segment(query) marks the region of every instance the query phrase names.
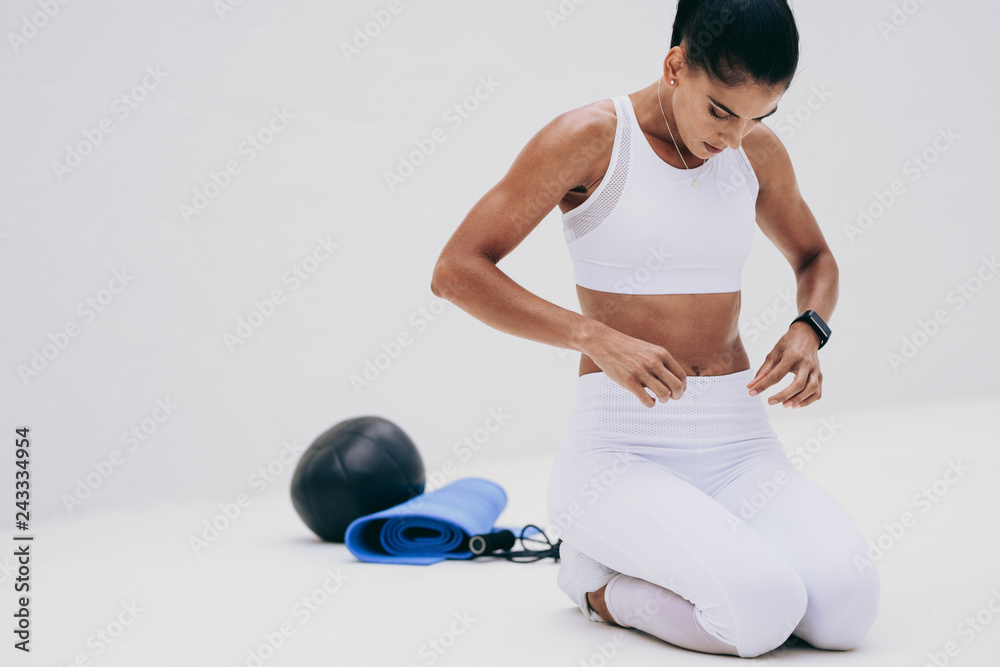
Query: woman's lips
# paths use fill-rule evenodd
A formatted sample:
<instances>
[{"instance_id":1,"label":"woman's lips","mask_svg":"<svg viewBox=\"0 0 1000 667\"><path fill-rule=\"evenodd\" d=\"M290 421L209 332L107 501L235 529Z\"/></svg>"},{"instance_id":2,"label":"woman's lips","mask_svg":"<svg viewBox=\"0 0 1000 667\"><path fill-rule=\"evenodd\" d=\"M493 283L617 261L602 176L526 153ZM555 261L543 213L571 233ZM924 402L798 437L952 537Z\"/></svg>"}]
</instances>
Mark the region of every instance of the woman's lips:
<instances>
[{"instance_id":1,"label":"woman's lips","mask_svg":"<svg viewBox=\"0 0 1000 667\"><path fill-rule=\"evenodd\" d=\"M705 146L707 150L713 154L717 154L721 153L723 149L717 149L707 143L704 143L704 147Z\"/></svg>"}]
</instances>

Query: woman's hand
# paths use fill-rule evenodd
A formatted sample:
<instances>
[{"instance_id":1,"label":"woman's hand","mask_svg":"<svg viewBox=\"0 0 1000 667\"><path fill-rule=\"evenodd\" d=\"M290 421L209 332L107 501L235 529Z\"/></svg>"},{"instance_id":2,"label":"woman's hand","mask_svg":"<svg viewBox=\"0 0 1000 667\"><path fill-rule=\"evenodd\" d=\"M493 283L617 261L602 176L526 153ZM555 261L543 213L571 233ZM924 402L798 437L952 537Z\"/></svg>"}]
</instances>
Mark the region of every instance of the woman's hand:
<instances>
[{"instance_id":1,"label":"woman's hand","mask_svg":"<svg viewBox=\"0 0 1000 667\"><path fill-rule=\"evenodd\" d=\"M771 406L780 402L786 407L798 408L811 404L821 397L822 374L820 371L818 357L819 337L807 323L797 322L792 324L788 331L776 344L751 382L747 385L751 396L756 395L777 383L789 372L795 374L795 379L790 385L767 400Z\"/></svg>"},{"instance_id":2,"label":"woman's hand","mask_svg":"<svg viewBox=\"0 0 1000 667\"><path fill-rule=\"evenodd\" d=\"M660 402L680 398L686 389L686 374L680 365L665 348L608 328L584 352L615 382L635 394L646 407L653 407L657 402L644 388L651 390Z\"/></svg>"}]
</instances>

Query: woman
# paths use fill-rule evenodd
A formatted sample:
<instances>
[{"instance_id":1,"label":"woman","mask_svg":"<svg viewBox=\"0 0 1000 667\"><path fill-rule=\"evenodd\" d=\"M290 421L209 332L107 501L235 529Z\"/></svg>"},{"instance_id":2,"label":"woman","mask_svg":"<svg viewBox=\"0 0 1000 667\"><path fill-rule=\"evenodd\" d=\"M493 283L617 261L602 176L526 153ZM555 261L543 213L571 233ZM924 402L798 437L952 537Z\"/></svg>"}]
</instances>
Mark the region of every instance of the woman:
<instances>
[{"instance_id":1,"label":"woman","mask_svg":"<svg viewBox=\"0 0 1000 667\"><path fill-rule=\"evenodd\" d=\"M778 647L793 633L818 648L843 650L858 646L875 619L879 596L878 572L866 557L866 542L850 516L830 495L790 465L765 413L762 394L791 372L795 378L767 402L797 409L820 400L822 383L818 351L826 341L838 293L838 267L811 212L799 193L788 154L775 134L763 124L790 85L798 60L798 31L785 0L680 0L662 77L644 90L563 113L538 132L518 155L506 176L474 206L442 251L433 274L432 291L500 331L582 353L574 409L550 475L548 498L549 519L563 531L558 584L590 620L635 628L692 651L754 657ZM738 333L741 271L750 249L755 221L793 267L800 312L754 374ZM562 213L582 314L563 309L524 290L496 267L558 203Z\"/></svg>"}]
</instances>

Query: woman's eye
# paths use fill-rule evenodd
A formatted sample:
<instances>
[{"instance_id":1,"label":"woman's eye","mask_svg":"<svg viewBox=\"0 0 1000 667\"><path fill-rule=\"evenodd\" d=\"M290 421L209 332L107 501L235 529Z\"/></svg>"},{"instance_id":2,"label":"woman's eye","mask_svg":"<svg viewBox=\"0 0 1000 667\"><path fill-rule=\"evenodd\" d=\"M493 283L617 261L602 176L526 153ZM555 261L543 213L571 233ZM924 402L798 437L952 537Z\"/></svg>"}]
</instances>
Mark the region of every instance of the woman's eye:
<instances>
[{"instance_id":1,"label":"woman's eye","mask_svg":"<svg viewBox=\"0 0 1000 667\"><path fill-rule=\"evenodd\" d=\"M720 116L715 112L714 108L710 108L710 113L715 119L722 120L726 120L733 117L731 116ZM757 123L761 123L763 119L753 119L752 122Z\"/></svg>"}]
</instances>

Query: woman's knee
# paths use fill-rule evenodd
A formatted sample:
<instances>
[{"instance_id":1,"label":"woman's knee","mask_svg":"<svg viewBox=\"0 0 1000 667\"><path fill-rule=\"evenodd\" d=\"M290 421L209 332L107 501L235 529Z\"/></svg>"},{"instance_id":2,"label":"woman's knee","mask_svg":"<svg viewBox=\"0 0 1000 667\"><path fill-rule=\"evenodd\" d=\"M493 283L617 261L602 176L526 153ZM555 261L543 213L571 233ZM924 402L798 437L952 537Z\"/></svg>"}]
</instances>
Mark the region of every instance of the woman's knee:
<instances>
[{"instance_id":1,"label":"woman's knee","mask_svg":"<svg viewBox=\"0 0 1000 667\"><path fill-rule=\"evenodd\" d=\"M737 647L740 657L750 658L758 656L780 646L794 631L807 610L808 596L804 582L792 568L784 563L780 563L764 572L749 574L734 588L729 591L733 617L731 642Z\"/></svg>"},{"instance_id":2,"label":"woman's knee","mask_svg":"<svg viewBox=\"0 0 1000 667\"><path fill-rule=\"evenodd\" d=\"M878 611L880 595L880 583L877 571L872 567L859 572L843 573L839 576L830 576L820 583L811 585L809 605L800 627L795 634L817 648L829 650L850 650L860 645L874 623Z\"/></svg>"}]
</instances>

